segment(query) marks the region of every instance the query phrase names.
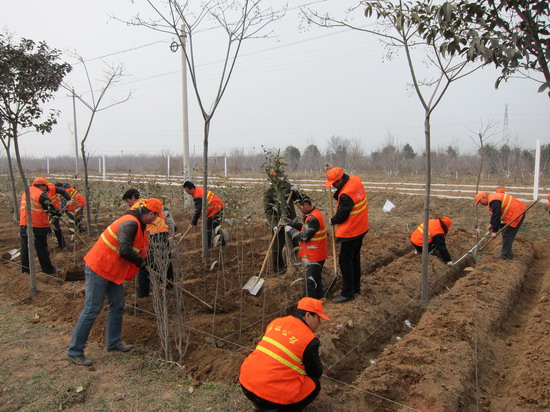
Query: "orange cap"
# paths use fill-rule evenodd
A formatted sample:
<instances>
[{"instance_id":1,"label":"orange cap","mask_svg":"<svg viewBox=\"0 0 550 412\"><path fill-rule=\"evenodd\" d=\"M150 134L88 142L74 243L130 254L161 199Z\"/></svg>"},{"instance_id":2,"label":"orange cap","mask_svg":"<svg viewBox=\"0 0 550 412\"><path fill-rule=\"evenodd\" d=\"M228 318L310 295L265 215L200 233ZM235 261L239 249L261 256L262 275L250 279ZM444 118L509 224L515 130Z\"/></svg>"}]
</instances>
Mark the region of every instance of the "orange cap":
<instances>
[{"instance_id":1,"label":"orange cap","mask_svg":"<svg viewBox=\"0 0 550 412\"><path fill-rule=\"evenodd\" d=\"M165 215L163 213L163 204L159 199L155 198L148 198L150 199L145 199L144 203L141 205L148 209L152 211L157 213L160 218L165 219Z\"/></svg>"},{"instance_id":2,"label":"orange cap","mask_svg":"<svg viewBox=\"0 0 550 412\"><path fill-rule=\"evenodd\" d=\"M298 301L297 309L305 310L306 311L315 313L322 318L326 320L331 321L331 319L323 313L323 302L317 299L306 297Z\"/></svg>"},{"instance_id":3,"label":"orange cap","mask_svg":"<svg viewBox=\"0 0 550 412\"><path fill-rule=\"evenodd\" d=\"M37 177L39 178L35 178L32 184L33 185L51 185L47 180L46 178L42 177Z\"/></svg>"},{"instance_id":4,"label":"orange cap","mask_svg":"<svg viewBox=\"0 0 550 412\"><path fill-rule=\"evenodd\" d=\"M478 205L481 199L487 195L487 193L485 192L479 192L475 197L475 205Z\"/></svg>"},{"instance_id":5,"label":"orange cap","mask_svg":"<svg viewBox=\"0 0 550 412\"><path fill-rule=\"evenodd\" d=\"M451 226L452 225L452 221L449 217L445 216L443 216L442 218L441 216L441 221L444 223L448 230Z\"/></svg>"},{"instance_id":6,"label":"orange cap","mask_svg":"<svg viewBox=\"0 0 550 412\"><path fill-rule=\"evenodd\" d=\"M335 167L330 169L326 172L326 175L327 179L325 183L325 187L329 187L336 181L343 177L344 173L341 167Z\"/></svg>"},{"instance_id":7,"label":"orange cap","mask_svg":"<svg viewBox=\"0 0 550 412\"><path fill-rule=\"evenodd\" d=\"M503 188L497 188L496 191L496 193L505 193L505 189Z\"/></svg>"}]
</instances>

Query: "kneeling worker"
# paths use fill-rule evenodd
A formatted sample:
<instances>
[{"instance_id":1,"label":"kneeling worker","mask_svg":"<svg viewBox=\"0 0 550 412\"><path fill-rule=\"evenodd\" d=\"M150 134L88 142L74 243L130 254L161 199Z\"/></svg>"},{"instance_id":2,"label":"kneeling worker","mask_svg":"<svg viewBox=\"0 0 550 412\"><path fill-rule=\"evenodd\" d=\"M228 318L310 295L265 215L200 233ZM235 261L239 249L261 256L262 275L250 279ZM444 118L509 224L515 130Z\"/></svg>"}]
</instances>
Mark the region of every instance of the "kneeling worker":
<instances>
[{"instance_id":1,"label":"kneeling worker","mask_svg":"<svg viewBox=\"0 0 550 412\"><path fill-rule=\"evenodd\" d=\"M323 312L323 304L320 300L306 297L299 301L294 315L275 319L268 326L265 334L253 352L246 358L241 366L239 380L244 393L252 401L256 408L265 409L276 409L280 411L301 411L316 398L320 391L320 384L319 379L323 372L323 367L318 353L320 342L314 333L320 324L321 318L331 321Z\"/></svg>"},{"instance_id":2,"label":"kneeling worker","mask_svg":"<svg viewBox=\"0 0 550 412\"><path fill-rule=\"evenodd\" d=\"M429 219L428 226L428 243L429 253L439 252L440 256L449 266L453 265L452 259L446 245L446 235L450 229L453 221L448 217L444 216L440 218ZM412 234L410 240L418 253L422 253L423 235L423 224L420 224Z\"/></svg>"}]
</instances>

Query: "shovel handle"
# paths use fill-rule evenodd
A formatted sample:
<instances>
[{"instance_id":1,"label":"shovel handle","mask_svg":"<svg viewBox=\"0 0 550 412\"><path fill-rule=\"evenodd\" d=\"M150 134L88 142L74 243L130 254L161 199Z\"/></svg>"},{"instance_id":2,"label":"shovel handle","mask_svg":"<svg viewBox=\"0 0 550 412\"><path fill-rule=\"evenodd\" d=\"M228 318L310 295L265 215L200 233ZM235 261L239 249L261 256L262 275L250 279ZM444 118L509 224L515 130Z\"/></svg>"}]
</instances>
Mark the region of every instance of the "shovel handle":
<instances>
[{"instance_id":1,"label":"shovel handle","mask_svg":"<svg viewBox=\"0 0 550 412\"><path fill-rule=\"evenodd\" d=\"M274 233L269 244L269 246L262 264L260 271L258 275L258 279L261 276L266 266L272 247L280 229L280 227L276 226L274 230Z\"/></svg>"},{"instance_id":2,"label":"shovel handle","mask_svg":"<svg viewBox=\"0 0 550 412\"><path fill-rule=\"evenodd\" d=\"M336 277L337 274L337 270L336 251L335 230L334 225L331 225L331 243L332 247L333 259L334 271ZM329 188L327 192L329 200L330 210L331 216L335 215L334 214L334 210L332 194L330 188Z\"/></svg>"},{"instance_id":3,"label":"shovel handle","mask_svg":"<svg viewBox=\"0 0 550 412\"><path fill-rule=\"evenodd\" d=\"M177 245L179 245L187 233L191 230L192 226L189 226L185 232L184 232L182 236L178 241L176 244Z\"/></svg>"}]
</instances>

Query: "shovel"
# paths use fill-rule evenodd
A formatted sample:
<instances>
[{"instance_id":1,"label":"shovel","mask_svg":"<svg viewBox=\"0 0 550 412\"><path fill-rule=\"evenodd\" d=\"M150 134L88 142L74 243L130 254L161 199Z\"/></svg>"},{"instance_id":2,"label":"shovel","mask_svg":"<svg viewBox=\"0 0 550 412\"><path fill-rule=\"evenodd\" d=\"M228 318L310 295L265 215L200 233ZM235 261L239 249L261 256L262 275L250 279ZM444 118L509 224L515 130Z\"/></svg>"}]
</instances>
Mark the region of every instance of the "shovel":
<instances>
[{"instance_id":1,"label":"shovel","mask_svg":"<svg viewBox=\"0 0 550 412\"><path fill-rule=\"evenodd\" d=\"M458 259L452 263L455 265L465 258L467 256L470 254L477 252L478 247L482 244L481 243L485 241L488 236L489 236L490 232L488 231L471 249Z\"/></svg>"},{"instance_id":2,"label":"shovel","mask_svg":"<svg viewBox=\"0 0 550 412\"><path fill-rule=\"evenodd\" d=\"M272 249L272 247L280 229L280 227L276 226L265 257L260 270L259 275L251 277L243 287L242 290L248 290L254 297L258 293L265 281L266 280L261 278L261 277L266 266L268 258Z\"/></svg>"}]
</instances>

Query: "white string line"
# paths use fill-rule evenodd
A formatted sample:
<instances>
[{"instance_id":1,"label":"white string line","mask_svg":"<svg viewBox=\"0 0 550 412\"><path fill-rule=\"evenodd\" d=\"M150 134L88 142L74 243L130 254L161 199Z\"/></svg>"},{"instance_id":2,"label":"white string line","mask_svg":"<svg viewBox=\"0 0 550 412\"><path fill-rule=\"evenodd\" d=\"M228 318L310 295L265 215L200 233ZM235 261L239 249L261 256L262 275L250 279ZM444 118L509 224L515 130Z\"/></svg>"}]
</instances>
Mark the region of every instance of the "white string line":
<instances>
[{"instance_id":1,"label":"white string line","mask_svg":"<svg viewBox=\"0 0 550 412\"><path fill-rule=\"evenodd\" d=\"M322 375L322 378L325 378L346 386L359 391L378 398L395 404L407 409L421 412L421 410L414 408L398 402L369 391L368 390L364 390L358 387L339 380L333 378L326 375Z\"/></svg>"},{"instance_id":2,"label":"white string line","mask_svg":"<svg viewBox=\"0 0 550 412\"><path fill-rule=\"evenodd\" d=\"M346 357L353 351L368 339L376 332L385 325L393 318L399 313L409 306L414 301L418 299L420 292L416 292L416 294L412 297L400 308L396 312L390 316L381 324L377 327L367 336L356 345L347 352L339 359L328 368L331 369L335 366ZM429 285L431 286L437 281L443 277L444 272L440 276L432 280Z\"/></svg>"}]
</instances>

